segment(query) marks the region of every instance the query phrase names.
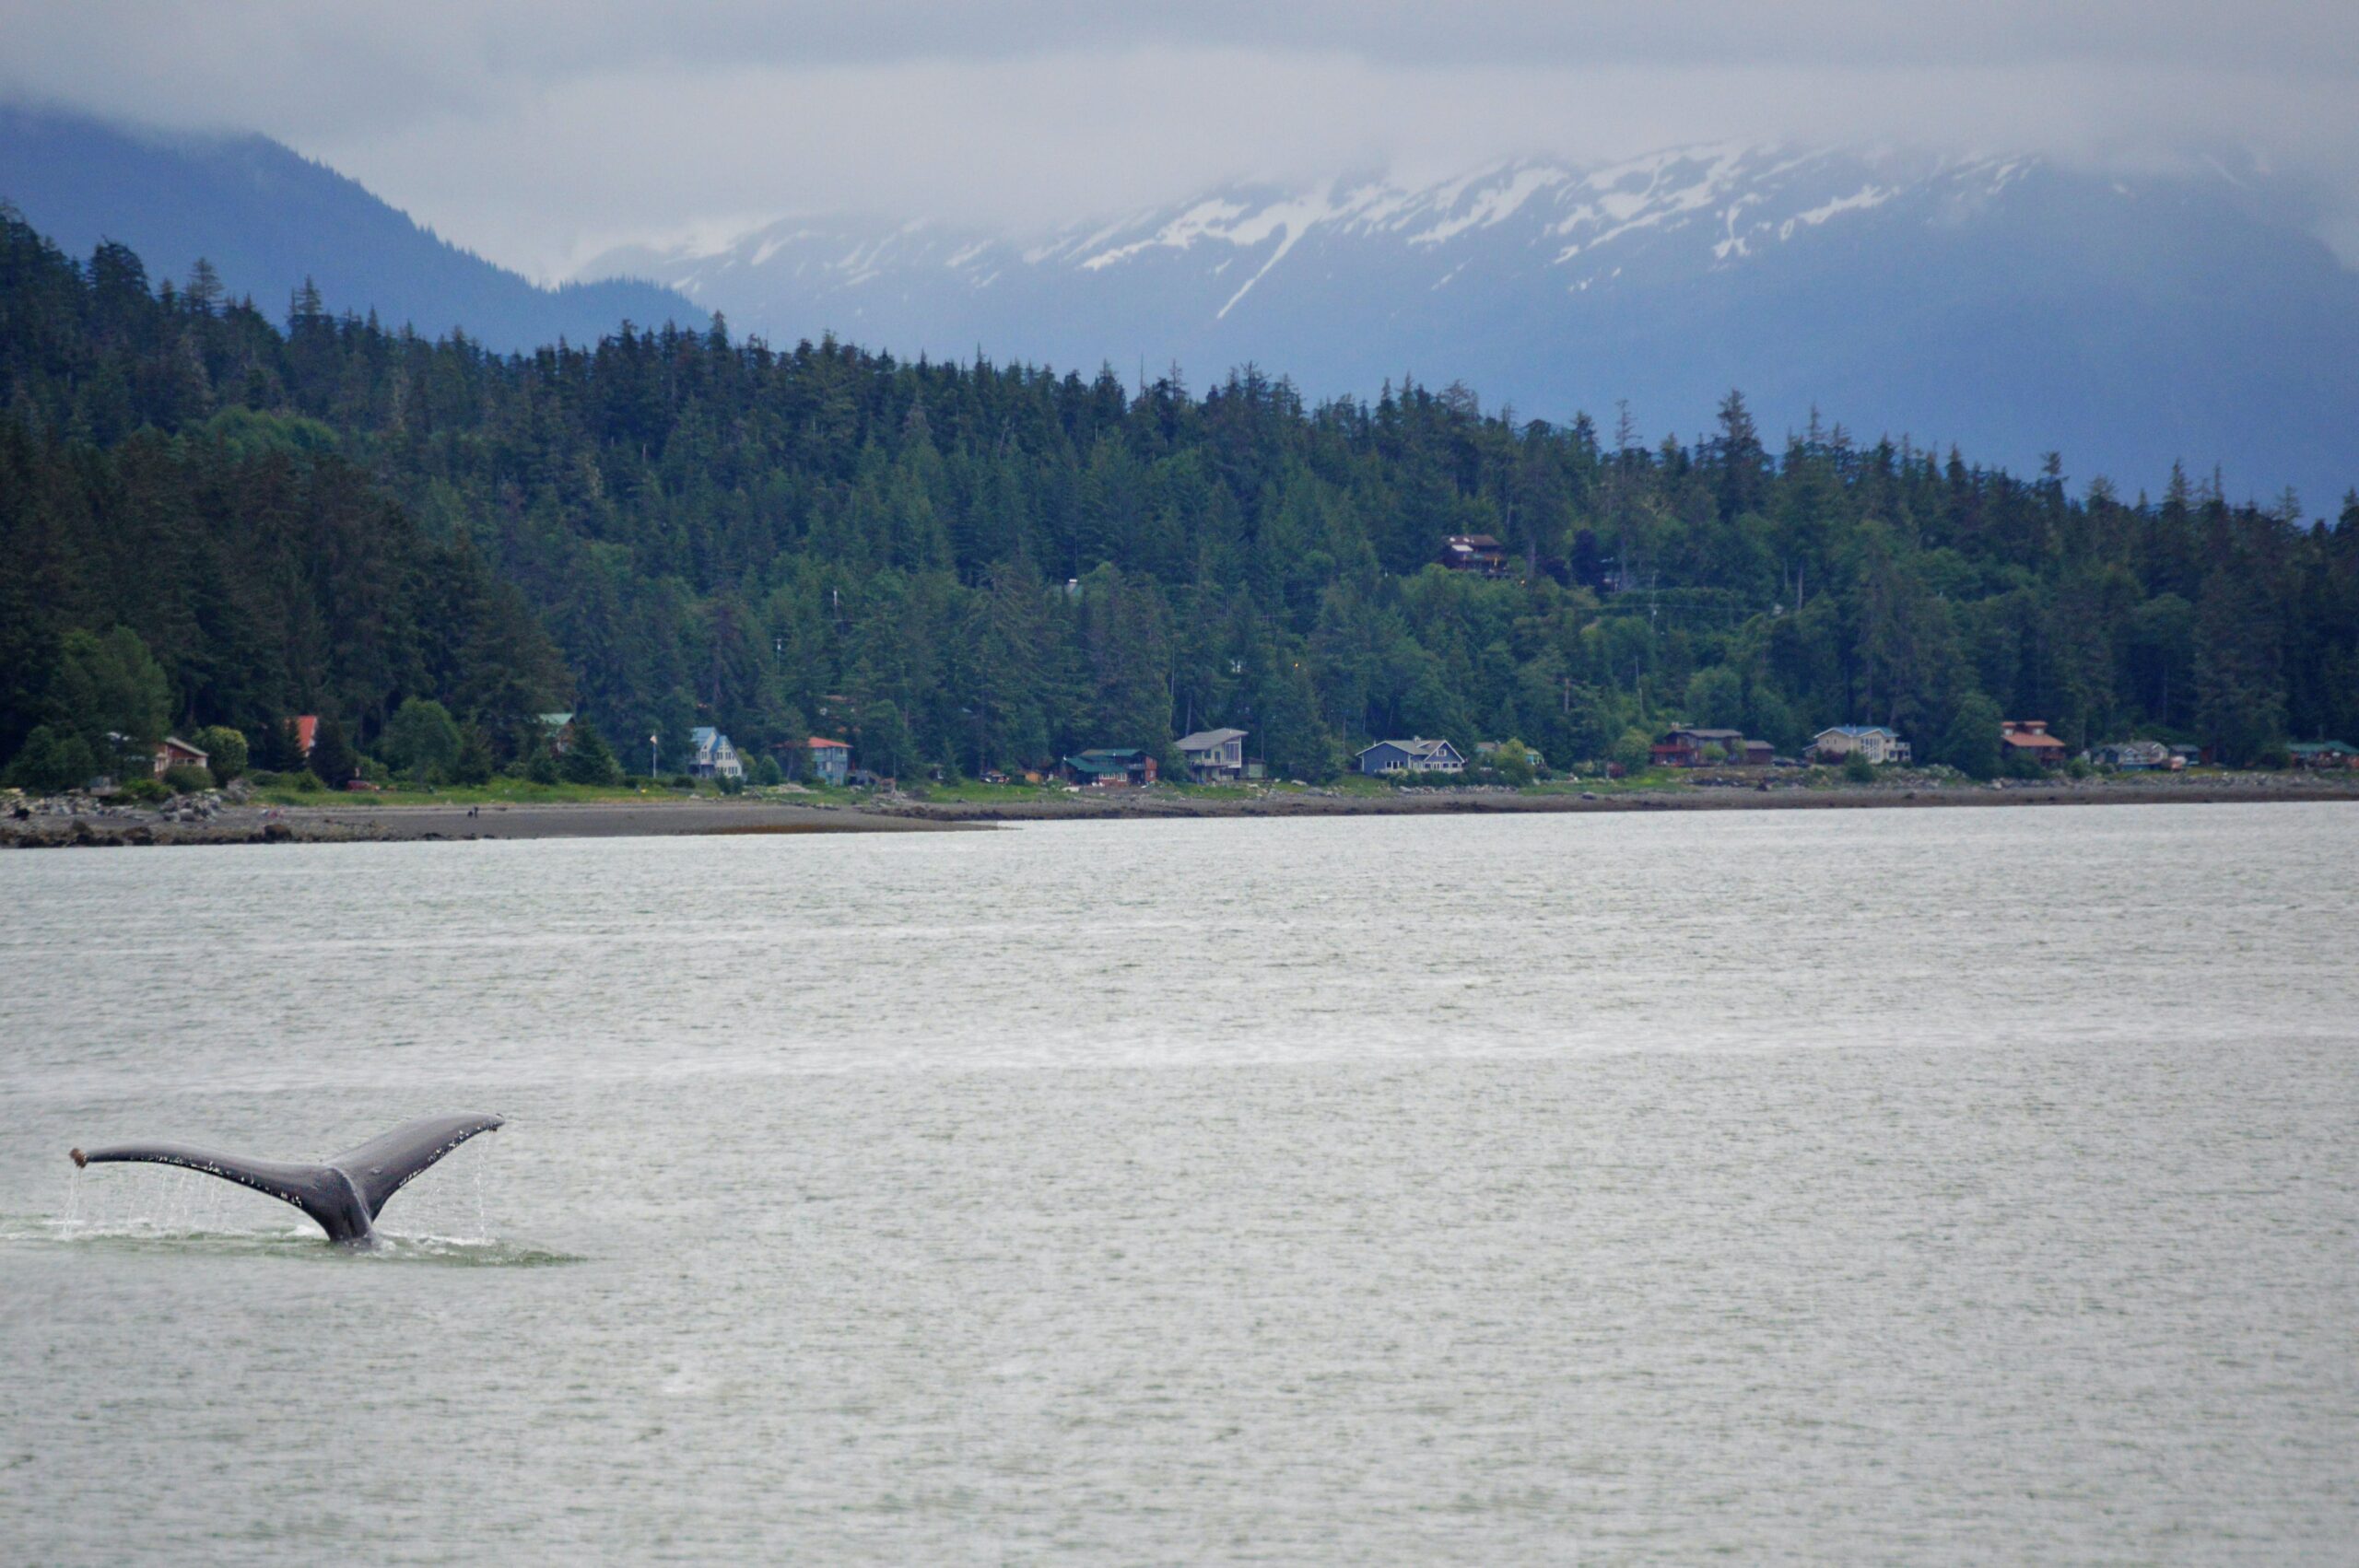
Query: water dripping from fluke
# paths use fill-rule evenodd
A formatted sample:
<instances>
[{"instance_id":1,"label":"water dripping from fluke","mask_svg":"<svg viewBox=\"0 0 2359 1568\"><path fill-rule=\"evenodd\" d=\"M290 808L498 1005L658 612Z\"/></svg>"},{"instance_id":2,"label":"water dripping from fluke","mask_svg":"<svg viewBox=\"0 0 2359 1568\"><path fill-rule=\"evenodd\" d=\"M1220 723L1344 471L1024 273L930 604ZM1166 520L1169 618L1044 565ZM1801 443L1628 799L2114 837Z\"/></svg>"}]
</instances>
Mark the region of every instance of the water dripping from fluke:
<instances>
[{"instance_id":1,"label":"water dripping from fluke","mask_svg":"<svg viewBox=\"0 0 2359 1568\"><path fill-rule=\"evenodd\" d=\"M497 1115L472 1114L422 1118L320 1164L259 1160L178 1144L158 1142L121 1144L86 1151L77 1146L68 1152L77 1173L97 1163L146 1163L173 1166L182 1174L167 1198L168 1215L188 1223L211 1186L193 1180L198 1173L252 1188L300 1209L335 1242L366 1246L376 1239L376 1222L387 1203L411 1180L467 1140L505 1124Z\"/></svg>"}]
</instances>

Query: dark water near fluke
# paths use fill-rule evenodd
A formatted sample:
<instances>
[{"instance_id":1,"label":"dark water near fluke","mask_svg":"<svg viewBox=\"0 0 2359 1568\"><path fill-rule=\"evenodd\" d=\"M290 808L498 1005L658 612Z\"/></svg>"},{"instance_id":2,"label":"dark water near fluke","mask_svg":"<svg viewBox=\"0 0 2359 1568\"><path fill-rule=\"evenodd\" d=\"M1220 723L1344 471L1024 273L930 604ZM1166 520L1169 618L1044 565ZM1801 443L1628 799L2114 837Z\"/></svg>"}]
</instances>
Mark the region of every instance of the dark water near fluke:
<instances>
[{"instance_id":1,"label":"dark water near fluke","mask_svg":"<svg viewBox=\"0 0 2359 1568\"><path fill-rule=\"evenodd\" d=\"M2348 1562L2359 1531L2358 806L1073 825L983 835L324 847L0 857L0 1562L998 1561ZM67 1146L151 1135L307 1157L447 1109L508 1115L398 1197L376 1253L332 1248L285 1206L182 1172L68 1164Z\"/></svg>"}]
</instances>

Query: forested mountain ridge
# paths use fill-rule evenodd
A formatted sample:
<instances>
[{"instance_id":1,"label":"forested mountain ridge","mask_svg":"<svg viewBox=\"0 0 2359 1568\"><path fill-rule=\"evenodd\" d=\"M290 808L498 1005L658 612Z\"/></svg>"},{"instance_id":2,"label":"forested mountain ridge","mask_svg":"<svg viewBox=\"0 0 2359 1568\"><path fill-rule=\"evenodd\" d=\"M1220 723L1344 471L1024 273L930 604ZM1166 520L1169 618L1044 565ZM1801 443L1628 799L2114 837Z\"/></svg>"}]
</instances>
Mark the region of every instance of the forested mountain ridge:
<instances>
[{"instance_id":1,"label":"forested mountain ridge","mask_svg":"<svg viewBox=\"0 0 2359 1568\"><path fill-rule=\"evenodd\" d=\"M591 343L626 319L652 325L674 320L701 327L710 318L675 291L627 276L548 288L448 242L347 177L264 136L147 134L68 113L0 105L0 196L61 245L84 253L104 240L123 243L158 271L182 275L201 257L209 263L228 293L276 302L309 279L340 305L432 334L463 327L471 337L503 351L524 350L564 337Z\"/></svg>"},{"instance_id":2,"label":"forested mountain ridge","mask_svg":"<svg viewBox=\"0 0 2359 1568\"><path fill-rule=\"evenodd\" d=\"M1602 755L1676 720L1741 728L1790 749L1823 724L1892 722L1935 756L2013 717L2046 718L2072 744L2135 731L2200 739L2242 762L2291 737L2359 731L2359 497L2333 529L2174 477L2158 502L2130 502L1815 426L1770 451L1733 393L1710 436L1692 445L1500 418L1458 386L1307 406L1289 383L1244 368L1204 393L1009 365L909 363L826 341L788 349L673 328L503 358L469 341L391 333L299 295L284 328L205 287L157 287L119 246L74 263L10 215L0 247L0 749L62 713L68 635L130 626L162 662L172 723L262 729L285 713L321 711L369 745L405 697L440 699L513 755L540 708L575 703L610 735L662 734L675 758L691 722L718 722L751 752L818 731L849 736L881 770L1026 765L1085 744L1165 747L1180 728L1236 724L1280 775L1323 776L1368 736L1521 737L1558 762ZM1523 569L1496 582L1430 565L1447 535L1492 532Z\"/></svg>"}]
</instances>

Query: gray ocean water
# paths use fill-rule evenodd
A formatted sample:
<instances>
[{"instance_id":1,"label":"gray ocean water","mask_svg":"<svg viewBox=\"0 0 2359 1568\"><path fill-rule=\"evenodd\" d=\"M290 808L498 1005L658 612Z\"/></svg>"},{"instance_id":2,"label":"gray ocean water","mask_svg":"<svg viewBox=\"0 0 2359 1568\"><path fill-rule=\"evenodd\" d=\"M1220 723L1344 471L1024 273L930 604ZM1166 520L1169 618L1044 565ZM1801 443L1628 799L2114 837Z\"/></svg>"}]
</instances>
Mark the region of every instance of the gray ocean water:
<instances>
[{"instance_id":1,"label":"gray ocean water","mask_svg":"<svg viewBox=\"0 0 2359 1568\"><path fill-rule=\"evenodd\" d=\"M2328 805L1074 825L968 835L305 847L0 857L0 1562L2349 1562L2359 1557L2359 806ZM206 1178L152 1167L70 1167L68 1145L165 1135L264 1155L325 1155L417 1113L475 1108L511 1117L403 1192L377 1254L332 1248L291 1210Z\"/></svg>"}]
</instances>

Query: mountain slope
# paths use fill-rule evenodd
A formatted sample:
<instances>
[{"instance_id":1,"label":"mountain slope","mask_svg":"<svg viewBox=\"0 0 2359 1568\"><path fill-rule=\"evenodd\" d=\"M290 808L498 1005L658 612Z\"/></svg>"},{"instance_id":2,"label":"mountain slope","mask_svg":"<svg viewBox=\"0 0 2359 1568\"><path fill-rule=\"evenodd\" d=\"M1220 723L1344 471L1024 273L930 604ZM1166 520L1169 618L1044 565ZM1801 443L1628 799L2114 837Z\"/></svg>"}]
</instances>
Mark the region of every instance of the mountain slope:
<instances>
[{"instance_id":1,"label":"mountain slope","mask_svg":"<svg viewBox=\"0 0 2359 1568\"><path fill-rule=\"evenodd\" d=\"M2232 491L2271 496L2290 483L2320 512L2359 477L2359 281L2303 229L2290 202L2255 179L2227 174L2124 184L2025 159L1939 159L1736 146L1684 149L1594 170L1529 160L1426 186L1342 180L1309 192L1244 187L1038 240L852 219L782 220L710 252L617 252L591 270L656 276L742 326L785 339L828 331L904 354L968 355L1157 371L1175 359L1201 380L1248 360L1292 376L1309 395L1374 394L1386 380L1461 380L1527 415L1562 420L1583 409L1609 423L1623 398L1645 435L1693 434L1731 384L1744 389L1769 429L1802 427L1813 404L1863 431L1951 443L2026 470L2060 443L2069 475L2157 489L2173 462L2224 466Z\"/></svg>"},{"instance_id":2,"label":"mountain slope","mask_svg":"<svg viewBox=\"0 0 2359 1568\"><path fill-rule=\"evenodd\" d=\"M355 182L262 136L154 138L68 115L0 108L0 195L67 252L86 256L100 240L115 240L136 251L158 277L183 278L199 256L209 260L232 295L248 295L275 316L307 275L315 281L331 310L374 310L390 324L407 322L430 336L456 328L500 351L526 350L559 338L593 341L628 318L651 326L670 320L702 324L706 315L668 288L623 279L546 289L440 239Z\"/></svg>"}]
</instances>

